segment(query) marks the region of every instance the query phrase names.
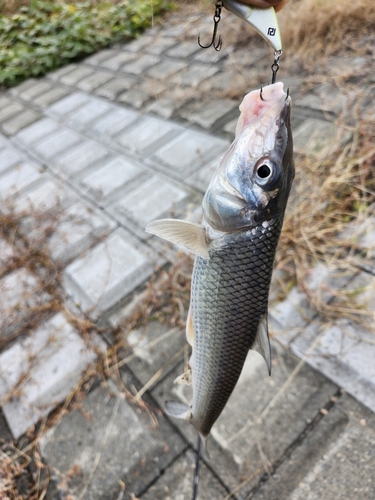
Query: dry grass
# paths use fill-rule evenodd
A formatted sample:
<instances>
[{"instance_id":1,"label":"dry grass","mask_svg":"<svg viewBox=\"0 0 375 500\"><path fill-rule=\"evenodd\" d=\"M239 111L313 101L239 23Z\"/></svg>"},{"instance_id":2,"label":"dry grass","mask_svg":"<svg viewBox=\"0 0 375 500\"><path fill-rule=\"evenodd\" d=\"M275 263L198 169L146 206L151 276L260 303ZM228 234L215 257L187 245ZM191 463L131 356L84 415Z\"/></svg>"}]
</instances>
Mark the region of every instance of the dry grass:
<instances>
[{"instance_id":1,"label":"dry grass","mask_svg":"<svg viewBox=\"0 0 375 500\"><path fill-rule=\"evenodd\" d=\"M285 50L292 53L298 53L299 57L308 58L312 57L315 59L311 63L316 62L316 58L336 53L342 49L354 49L358 41L364 41L369 37L373 37L375 25L375 3L371 0L342 0L338 1L316 0L289 0L289 4L280 12L279 16Z\"/></svg>"},{"instance_id":2,"label":"dry grass","mask_svg":"<svg viewBox=\"0 0 375 500\"><path fill-rule=\"evenodd\" d=\"M277 255L277 268L285 270L292 281L297 283L300 289L305 291L313 308L328 322L344 317L372 328L372 312L364 310L361 304L356 304L353 298L353 292L348 289L341 289L337 283L346 276L353 275L358 270L356 266L366 253L367 249L354 239L350 237L357 222L373 214L375 198L375 139L372 120L362 119L359 112L355 126L351 127L352 139L344 146L330 147L330 152L324 152L317 157L296 157L296 177L284 224ZM311 285L310 272L318 263L322 263L329 268L331 276L336 283L330 287L325 283L326 290L316 289ZM327 303L327 292L334 295L336 299L333 304ZM362 109L360 97L357 101L358 110ZM356 263L352 256L360 257Z\"/></svg>"}]
</instances>

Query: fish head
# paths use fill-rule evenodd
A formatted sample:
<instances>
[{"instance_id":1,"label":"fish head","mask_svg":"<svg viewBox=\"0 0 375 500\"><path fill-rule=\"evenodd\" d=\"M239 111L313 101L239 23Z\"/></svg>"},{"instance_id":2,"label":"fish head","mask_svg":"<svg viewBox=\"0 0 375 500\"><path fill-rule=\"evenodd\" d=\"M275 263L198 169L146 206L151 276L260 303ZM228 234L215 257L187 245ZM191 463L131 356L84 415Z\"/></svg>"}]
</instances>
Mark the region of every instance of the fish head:
<instances>
[{"instance_id":1,"label":"fish head","mask_svg":"<svg viewBox=\"0 0 375 500\"><path fill-rule=\"evenodd\" d=\"M241 114L237 126L235 140L221 161L210 183L203 200L203 212L206 225L220 232L235 232L278 216L283 216L294 176L293 144L290 121L291 98L283 91L283 84L279 82L266 87L261 91L257 90L246 95L240 107Z\"/></svg>"}]
</instances>

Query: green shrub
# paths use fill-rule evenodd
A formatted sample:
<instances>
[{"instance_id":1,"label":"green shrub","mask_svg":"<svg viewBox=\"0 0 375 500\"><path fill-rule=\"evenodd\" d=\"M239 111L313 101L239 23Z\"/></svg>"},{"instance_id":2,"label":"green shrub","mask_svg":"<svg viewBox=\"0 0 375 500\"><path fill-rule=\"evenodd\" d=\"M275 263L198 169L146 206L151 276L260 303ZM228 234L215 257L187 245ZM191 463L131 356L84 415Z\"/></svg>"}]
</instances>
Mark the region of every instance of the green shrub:
<instances>
[{"instance_id":1,"label":"green shrub","mask_svg":"<svg viewBox=\"0 0 375 500\"><path fill-rule=\"evenodd\" d=\"M18 13L11 16L0 16L0 84L11 86L30 76L40 76L51 70L61 66L78 57L86 55L121 39L135 37L151 24L153 16L174 6L167 0L129 0L114 4L103 2L95 6L88 2L80 3L72 3L38 0L31 0L28 7L22 7Z\"/></svg>"}]
</instances>

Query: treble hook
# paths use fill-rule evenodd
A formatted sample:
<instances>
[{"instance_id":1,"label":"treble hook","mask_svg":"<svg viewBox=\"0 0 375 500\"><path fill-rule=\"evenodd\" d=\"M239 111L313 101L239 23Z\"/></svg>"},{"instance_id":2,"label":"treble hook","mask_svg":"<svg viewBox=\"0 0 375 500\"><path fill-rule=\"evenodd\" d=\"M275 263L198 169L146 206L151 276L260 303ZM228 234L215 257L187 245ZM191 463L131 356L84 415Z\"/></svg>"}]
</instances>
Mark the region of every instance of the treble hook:
<instances>
[{"instance_id":1,"label":"treble hook","mask_svg":"<svg viewBox=\"0 0 375 500\"><path fill-rule=\"evenodd\" d=\"M219 39L217 43L216 40L218 25L221 19L222 0L217 0L216 4L215 5L215 13L213 17L214 23L214 28L211 43L205 46L201 44L200 39L200 34L198 37L198 44L201 48L206 49L212 46L213 46L216 51L220 51L222 47L222 38L220 34Z\"/></svg>"}]
</instances>

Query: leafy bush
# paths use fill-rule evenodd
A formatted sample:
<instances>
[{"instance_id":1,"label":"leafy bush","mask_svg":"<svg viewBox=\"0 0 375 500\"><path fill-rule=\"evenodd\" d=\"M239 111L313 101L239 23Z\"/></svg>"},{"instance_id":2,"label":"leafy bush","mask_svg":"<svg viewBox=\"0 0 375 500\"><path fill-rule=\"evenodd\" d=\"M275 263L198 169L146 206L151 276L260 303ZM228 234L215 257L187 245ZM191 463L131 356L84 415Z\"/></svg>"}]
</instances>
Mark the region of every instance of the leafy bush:
<instances>
[{"instance_id":1,"label":"leafy bush","mask_svg":"<svg viewBox=\"0 0 375 500\"><path fill-rule=\"evenodd\" d=\"M39 0L31 0L28 7L22 7L18 13L8 17L0 15L0 84L8 86L13 85L30 76L38 76L67 63L72 59L91 53L121 39L134 37L147 27L151 25L152 17L173 6L168 0L153 0L149 3L142 0L128 0L115 4L104 2L94 6L88 2L78 3L73 3Z\"/></svg>"}]
</instances>

